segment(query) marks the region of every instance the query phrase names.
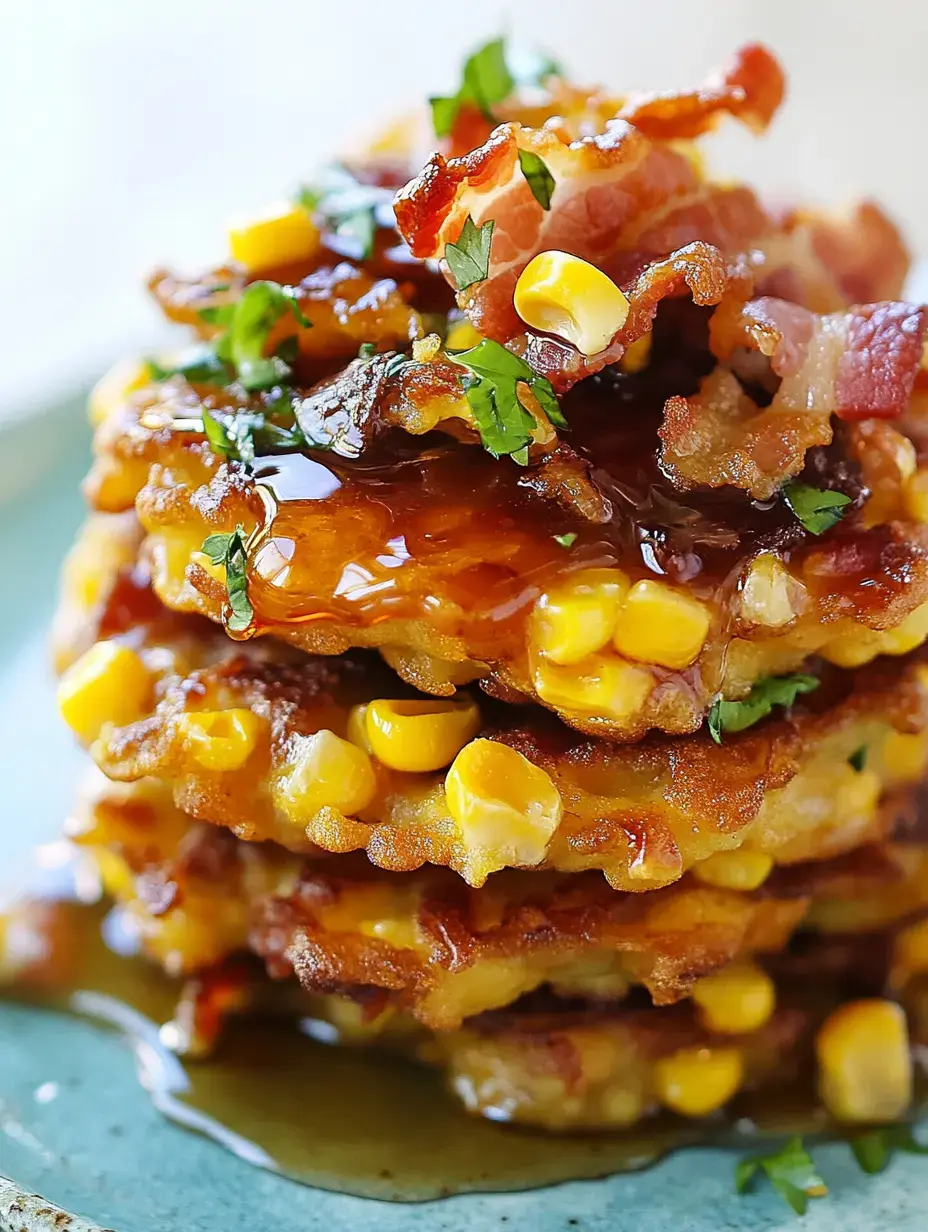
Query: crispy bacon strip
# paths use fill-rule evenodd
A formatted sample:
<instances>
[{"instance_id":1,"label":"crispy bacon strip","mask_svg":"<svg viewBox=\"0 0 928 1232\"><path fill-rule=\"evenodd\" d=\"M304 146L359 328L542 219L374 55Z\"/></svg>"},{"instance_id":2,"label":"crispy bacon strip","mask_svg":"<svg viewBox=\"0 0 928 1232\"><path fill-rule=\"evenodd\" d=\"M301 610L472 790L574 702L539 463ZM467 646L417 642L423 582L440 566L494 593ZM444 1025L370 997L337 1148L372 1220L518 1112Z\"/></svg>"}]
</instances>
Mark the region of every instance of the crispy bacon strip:
<instances>
[{"instance_id":1,"label":"crispy bacon strip","mask_svg":"<svg viewBox=\"0 0 928 1232\"><path fill-rule=\"evenodd\" d=\"M674 396L667 401L661 430L663 463L679 486L739 486L756 499L769 499L785 481L802 470L807 449L832 440L832 414L846 420L899 417L907 405L919 367L928 309L904 302L869 304L845 312L819 316L796 304L766 297L746 303L736 315L723 308L713 319L713 348L723 361L732 359L740 348L751 348L766 356L781 384L768 408L761 408L744 392L733 373L722 365L705 379L698 394L689 398Z\"/></svg>"},{"instance_id":2,"label":"crispy bacon strip","mask_svg":"<svg viewBox=\"0 0 928 1232\"><path fill-rule=\"evenodd\" d=\"M655 140L692 139L713 128L724 115L732 115L758 133L764 130L781 104L785 90L785 78L780 64L766 48L757 44L748 44L737 51L721 73L714 74L700 87L690 92L646 93L633 95L619 112L620 118L627 120L647 136Z\"/></svg>"}]
</instances>

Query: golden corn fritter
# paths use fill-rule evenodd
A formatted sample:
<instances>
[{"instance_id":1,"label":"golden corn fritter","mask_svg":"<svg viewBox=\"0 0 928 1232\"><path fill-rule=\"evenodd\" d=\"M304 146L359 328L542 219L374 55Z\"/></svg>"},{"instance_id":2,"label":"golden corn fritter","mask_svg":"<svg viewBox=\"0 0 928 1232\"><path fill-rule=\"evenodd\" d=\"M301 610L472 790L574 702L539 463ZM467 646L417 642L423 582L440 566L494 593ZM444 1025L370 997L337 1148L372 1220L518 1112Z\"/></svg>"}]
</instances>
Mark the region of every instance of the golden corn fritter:
<instances>
[{"instance_id":1,"label":"golden corn fritter","mask_svg":"<svg viewBox=\"0 0 928 1232\"><path fill-rule=\"evenodd\" d=\"M423 701L364 655L314 659L266 638L235 646L208 623L168 612L152 597L141 568L121 563L125 529L121 522L110 565L101 551L100 521L89 524L92 557L80 545L70 564L58 649L66 661L64 625L79 645L99 637L66 671L59 690L63 715L109 778L130 781L152 776L168 785L179 807L196 818L228 827L242 839L270 839L293 851L366 852L374 864L398 873L429 863L448 865L474 886L504 867L545 867L568 873L600 868L617 889L644 891L674 882L689 868L711 885L759 885L775 865L831 856L885 835L894 823L896 791L920 779L928 753L928 695L918 661L885 659L852 675L822 668L821 687L796 704L791 717L768 721L716 745L705 731L684 739L653 738L637 746L613 745L574 733L540 710L518 709L465 689L449 700ZM81 560L92 577L115 566L104 601L82 577ZM78 632L82 610L94 633ZM81 594L90 594L96 605L80 608Z\"/></svg>"},{"instance_id":2,"label":"golden corn fritter","mask_svg":"<svg viewBox=\"0 0 928 1232\"><path fill-rule=\"evenodd\" d=\"M570 875L512 872L496 873L480 891L467 888L446 869L425 869L413 874L383 873L362 860L300 858L272 844L246 844L223 831L190 822L152 780L121 786L101 779L85 797L69 828L72 839L91 855L105 889L127 913L147 953L173 974L190 974L250 947L278 979L297 976L308 993L337 992L362 998L369 1016L406 1012L433 1029L446 1030L485 1010L503 1008L544 985L562 998L623 999L634 985L644 985L657 1005L692 995L718 1031L733 1033L759 1025L773 1009L769 985L748 956L779 953L797 929L811 927L835 936L877 931L928 912L928 850L914 842L865 847L848 856L778 870L759 891L710 887L689 876L676 886L642 895L613 891L598 872Z\"/></svg>"}]
</instances>

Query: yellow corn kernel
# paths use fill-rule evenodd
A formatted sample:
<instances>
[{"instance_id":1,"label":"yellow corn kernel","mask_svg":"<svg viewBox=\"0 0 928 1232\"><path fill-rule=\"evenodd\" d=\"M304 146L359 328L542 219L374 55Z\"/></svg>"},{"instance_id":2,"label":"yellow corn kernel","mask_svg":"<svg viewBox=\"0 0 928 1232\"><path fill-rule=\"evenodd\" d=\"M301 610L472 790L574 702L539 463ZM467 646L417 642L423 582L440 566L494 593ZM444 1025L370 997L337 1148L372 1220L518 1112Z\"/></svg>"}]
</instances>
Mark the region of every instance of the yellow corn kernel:
<instances>
[{"instance_id":1,"label":"yellow corn kernel","mask_svg":"<svg viewBox=\"0 0 928 1232\"><path fill-rule=\"evenodd\" d=\"M308 211L302 205L281 203L271 207L260 218L232 226L229 232L229 245L232 258L251 272L258 271L312 258L320 248L320 234Z\"/></svg>"},{"instance_id":2,"label":"yellow corn kernel","mask_svg":"<svg viewBox=\"0 0 928 1232\"><path fill-rule=\"evenodd\" d=\"M881 633L881 653L896 655L906 654L921 645L928 636L928 602L914 609L896 628Z\"/></svg>"},{"instance_id":3,"label":"yellow corn kernel","mask_svg":"<svg viewBox=\"0 0 928 1232\"><path fill-rule=\"evenodd\" d=\"M580 570L573 574L561 585L541 597L535 609L532 620L535 645L546 658L558 664L575 664L603 647L612 639L621 603L627 594L631 583L620 569L597 568Z\"/></svg>"},{"instance_id":4,"label":"yellow corn kernel","mask_svg":"<svg viewBox=\"0 0 928 1232\"><path fill-rule=\"evenodd\" d=\"M659 1060L654 1065L655 1095L663 1105L684 1116L691 1117L707 1116L721 1107L737 1092L743 1082L744 1070L741 1052L734 1048L687 1048Z\"/></svg>"},{"instance_id":5,"label":"yellow corn kernel","mask_svg":"<svg viewBox=\"0 0 928 1232\"><path fill-rule=\"evenodd\" d=\"M96 384L89 395L88 404L88 415L91 425L96 427L121 405L132 392L149 384L151 380L149 367L146 361L133 358L123 360L114 365Z\"/></svg>"},{"instance_id":6,"label":"yellow corn kernel","mask_svg":"<svg viewBox=\"0 0 928 1232\"><path fill-rule=\"evenodd\" d=\"M445 349L450 350L464 350L469 349L478 344L483 337L466 317L449 324L445 340Z\"/></svg>"},{"instance_id":7,"label":"yellow corn kernel","mask_svg":"<svg viewBox=\"0 0 928 1232\"><path fill-rule=\"evenodd\" d=\"M473 880L479 882L490 872L512 865L536 866L544 857L548 844L560 821L562 807L559 792L548 774L509 746L485 739L477 739L466 745L456 757L445 778L446 801L468 855Z\"/></svg>"},{"instance_id":8,"label":"yellow corn kernel","mask_svg":"<svg viewBox=\"0 0 928 1232\"><path fill-rule=\"evenodd\" d=\"M710 627L710 612L701 602L660 582L643 579L632 587L619 614L614 641L617 650L630 658L674 669L681 669L690 665L702 650Z\"/></svg>"},{"instance_id":9,"label":"yellow corn kernel","mask_svg":"<svg viewBox=\"0 0 928 1232\"><path fill-rule=\"evenodd\" d=\"M265 721L245 708L232 708L227 710L191 712L179 716L177 728L185 750L195 762L207 770L216 771L234 771L244 764L253 752Z\"/></svg>"},{"instance_id":10,"label":"yellow corn kernel","mask_svg":"<svg viewBox=\"0 0 928 1232\"><path fill-rule=\"evenodd\" d=\"M449 765L465 744L477 734L481 722L479 709L474 701L469 698L463 701L443 700L418 701L378 699L370 702L366 707L365 728L371 751L382 763L396 770L415 772L435 771Z\"/></svg>"},{"instance_id":11,"label":"yellow corn kernel","mask_svg":"<svg viewBox=\"0 0 928 1232\"><path fill-rule=\"evenodd\" d=\"M96 644L64 673L58 687L57 699L60 712L65 721L83 742L89 744L97 738L104 724L125 725L141 717L150 701L153 682L152 675L135 651L115 641L103 641Z\"/></svg>"},{"instance_id":12,"label":"yellow corn kernel","mask_svg":"<svg viewBox=\"0 0 928 1232\"><path fill-rule=\"evenodd\" d=\"M887 776L893 783L914 782L923 777L928 757L928 737L925 733L907 734L893 730L887 733L882 746L880 759Z\"/></svg>"},{"instance_id":13,"label":"yellow corn kernel","mask_svg":"<svg viewBox=\"0 0 928 1232\"><path fill-rule=\"evenodd\" d=\"M742 619L752 624L772 628L779 628L789 623L796 615L790 592L799 586L779 559L773 553L762 553L754 559L742 585L740 599Z\"/></svg>"},{"instance_id":14,"label":"yellow corn kernel","mask_svg":"<svg viewBox=\"0 0 928 1232\"><path fill-rule=\"evenodd\" d=\"M539 697L551 706L567 711L621 721L633 716L642 709L655 683L650 673L641 668L625 662L612 655L593 655L576 665L559 665L543 661L537 665L534 674L534 684Z\"/></svg>"},{"instance_id":15,"label":"yellow corn kernel","mask_svg":"<svg viewBox=\"0 0 928 1232\"><path fill-rule=\"evenodd\" d=\"M519 316L531 327L555 334L574 345L581 354L589 356L603 350L626 321L629 311L629 301L619 287L601 270L578 257L555 249L538 253L522 271L515 288L514 305Z\"/></svg>"},{"instance_id":16,"label":"yellow corn kernel","mask_svg":"<svg viewBox=\"0 0 928 1232\"><path fill-rule=\"evenodd\" d=\"M914 521L922 523L928 523L928 467L920 467L905 482L903 490L903 502L906 515Z\"/></svg>"},{"instance_id":17,"label":"yellow corn kernel","mask_svg":"<svg viewBox=\"0 0 928 1232\"><path fill-rule=\"evenodd\" d=\"M348 740L369 754L373 751L366 730L366 724L367 704L358 704L351 708L347 723L346 735Z\"/></svg>"},{"instance_id":18,"label":"yellow corn kernel","mask_svg":"<svg viewBox=\"0 0 928 1232\"><path fill-rule=\"evenodd\" d=\"M759 887L769 875L773 867L773 858L765 853L743 850L728 852L719 852L696 863L691 870L698 881L710 886L743 891L750 891Z\"/></svg>"},{"instance_id":19,"label":"yellow corn kernel","mask_svg":"<svg viewBox=\"0 0 928 1232\"><path fill-rule=\"evenodd\" d=\"M766 972L755 963L745 960L729 965L698 980L694 986L691 995L703 1023L709 1030L724 1034L739 1034L757 1030L769 1020L775 1008L776 996L774 983Z\"/></svg>"},{"instance_id":20,"label":"yellow corn kernel","mask_svg":"<svg viewBox=\"0 0 928 1232\"><path fill-rule=\"evenodd\" d=\"M652 343L652 334L648 332L628 346L618 365L621 371L628 374L634 374L644 369L647 365L650 358Z\"/></svg>"},{"instance_id":21,"label":"yellow corn kernel","mask_svg":"<svg viewBox=\"0 0 928 1232\"><path fill-rule=\"evenodd\" d=\"M893 1122L906 1111L912 1099L913 1071L906 1017L901 1007L893 1001L873 998L844 1003L828 1017L817 1034L815 1044L819 1076L819 1091L826 1108L838 1120L848 1122Z\"/></svg>"},{"instance_id":22,"label":"yellow corn kernel","mask_svg":"<svg viewBox=\"0 0 928 1232\"><path fill-rule=\"evenodd\" d=\"M355 814L367 806L375 796L377 784L370 758L365 751L326 728L310 736L297 737L292 767L281 786L281 804L293 820L304 823L312 820L321 808L330 807L346 815Z\"/></svg>"}]
</instances>

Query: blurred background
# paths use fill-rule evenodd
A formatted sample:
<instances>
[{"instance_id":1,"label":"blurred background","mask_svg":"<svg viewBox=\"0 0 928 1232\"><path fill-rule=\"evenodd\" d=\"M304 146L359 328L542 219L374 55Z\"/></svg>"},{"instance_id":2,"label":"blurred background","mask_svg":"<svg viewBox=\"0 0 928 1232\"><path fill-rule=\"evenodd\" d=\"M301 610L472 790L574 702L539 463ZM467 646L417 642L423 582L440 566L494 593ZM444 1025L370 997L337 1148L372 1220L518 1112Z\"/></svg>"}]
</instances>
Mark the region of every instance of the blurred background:
<instances>
[{"instance_id":1,"label":"blurred background","mask_svg":"<svg viewBox=\"0 0 928 1232\"><path fill-rule=\"evenodd\" d=\"M424 95L454 89L464 52L501 31L551 50L581 80L607 82L616 88L681 86L697 82L744 39L767 40L790 72L790 99L771 136L758 143L730 125L715 141L714 166L752 177L771 194L838 202L863 192L877 193L904 224L916 248L928 252L928 218L922 206L928 173L918 137L928 101L924 59L928 6L916 0L673 0L507 0L432 1L302 0L33 0L5 5L0 50L0 271L0 420L62 396L98 372L122 350L152 345L162 329L141 288L141 277L157 261L188 267L223 255L227 217L284 194L348 141Z\"/></svg>"}]
</instances>

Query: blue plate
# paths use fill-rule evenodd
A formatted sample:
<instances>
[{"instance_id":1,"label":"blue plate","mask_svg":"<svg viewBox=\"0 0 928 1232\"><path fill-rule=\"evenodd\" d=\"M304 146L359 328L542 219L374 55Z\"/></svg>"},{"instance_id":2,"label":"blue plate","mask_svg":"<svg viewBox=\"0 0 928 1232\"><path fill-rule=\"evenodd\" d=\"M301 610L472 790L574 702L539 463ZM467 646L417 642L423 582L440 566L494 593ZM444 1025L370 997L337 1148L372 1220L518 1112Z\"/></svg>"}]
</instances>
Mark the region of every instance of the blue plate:
<instances>
[{"instance_id":1,"label":"blue plate","mask_svg":"<svg viewBox=\"0 0 928 1232\"><path fill-rule=\"evenodd\" d=\"M716 1232L720 1229L793 1229L797 1219L771 1190L737 1198L732 1189L734 1155L713 1149L680 1153L647 1172L517 1194L464 1196L415 1206L382 1203L312 1190L250 1166L213 1143L162 1120L138 1085L132 1055L110 1031L86 1021L0 1001L0 1173L15 1180L13 1187L0 1180L0 1232L84 1232L86 1225L61 1223L48 1204L55 1203L115 1232L303 1232L314 1229L362 1226L374 1232L466 1232L491 1228L567 1232L577 1225L586 1232ZM45 654L45 631L53 610L58 566L82 514L77 484L87 465L87 439L78 402L0 434L0 596L0 884L9 884L23 868L31 845L54 837L68 809L80 761L54 713L52 684ZM868 1177L859 1172L845 1146L824 1146L814 1152L831 1196L811 1204L801 1227L818 1232L922 1231L928 1214L928 1158L898 1156L882 1176ZM49 1201L28 1202L21 1191L38 1191Z\"/></svg>"}]
</instances>

